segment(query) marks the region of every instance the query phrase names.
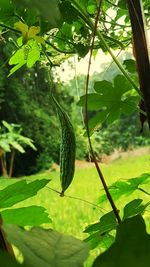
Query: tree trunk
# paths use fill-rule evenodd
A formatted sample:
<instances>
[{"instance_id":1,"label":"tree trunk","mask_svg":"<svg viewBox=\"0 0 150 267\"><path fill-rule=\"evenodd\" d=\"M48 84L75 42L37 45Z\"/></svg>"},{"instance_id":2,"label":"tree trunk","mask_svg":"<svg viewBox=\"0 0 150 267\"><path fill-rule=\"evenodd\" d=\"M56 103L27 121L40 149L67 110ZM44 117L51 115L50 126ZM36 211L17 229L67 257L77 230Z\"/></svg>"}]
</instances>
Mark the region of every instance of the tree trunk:
<instances>
[{"instance_id":1,"label":"tree trunk","mask_svg":"<svg viewBox=\"0 0 150 267\"><path fill-rule=\"evenodd\" d=\"M13 172L14 161L15 153L15 149L12 149L10 161L9 173L9 177L11 177Z\"/></svg>"},{"instance_id":2,"label":"tree trunk","mask_svg":"<svg viewBox=\"0 0 150 267\"><path fill-rule=\"evenodd\" d=\"M2 171L2 175L7 177L8 175L7 168L6 157L4 153L0 158L1 160Z\"/></svg>"}]
</instances>

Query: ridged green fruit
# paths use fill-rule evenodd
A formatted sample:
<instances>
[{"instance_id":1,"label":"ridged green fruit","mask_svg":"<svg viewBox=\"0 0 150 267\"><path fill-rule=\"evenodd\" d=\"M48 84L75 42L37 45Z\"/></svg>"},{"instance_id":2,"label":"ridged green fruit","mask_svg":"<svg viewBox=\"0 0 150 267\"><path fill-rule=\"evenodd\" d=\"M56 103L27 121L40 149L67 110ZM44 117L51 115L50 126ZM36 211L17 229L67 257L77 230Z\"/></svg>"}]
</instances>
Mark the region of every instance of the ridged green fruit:
<instances>
[{"instance_id":1,"label":"ridged green fruit","mask_svg":"<svg viewBox=\"0 0 150 267\"><path fill-rule=\"evenodd\" d=\"M53 96L53 100L57 109L57 111L60 123L61 129L61 136L60 155L60 178L62 190L61 195L62 197L64 194L64 193L71 183L73 179L74 175L75 167L75 151L76 146L74 130L69 118L67 114L59 104L55 98Z\"/></svg>"}]
</instances>

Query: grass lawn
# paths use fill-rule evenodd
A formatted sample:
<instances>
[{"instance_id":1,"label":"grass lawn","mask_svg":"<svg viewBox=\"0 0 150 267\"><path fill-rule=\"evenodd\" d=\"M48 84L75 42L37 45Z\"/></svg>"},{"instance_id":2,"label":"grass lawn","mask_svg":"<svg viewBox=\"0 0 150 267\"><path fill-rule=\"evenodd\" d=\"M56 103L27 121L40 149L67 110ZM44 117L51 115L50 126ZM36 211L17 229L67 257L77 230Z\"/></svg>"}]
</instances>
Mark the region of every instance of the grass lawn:
<instances>
[{"instance_id":1,"label":"grass lawn","mask_svg":"<svg viewBox=\"0 0 150 267\"><path fill-rule=\"evenodd\" d=\"M60 190L59 176L59 172L49 172L49 171L32 176L27 177L31 180L39 178L48 178L52 179L48 186L41 190L38 195L15 206L27 206L32 204L40 205L44 206L47 210L52 221L50 225L44 227L50 227L59 231L66 234L71 234L78 238L84 239L86 236L83 231L87 225L96 221L99 220L100 216L105 213L111 210L109 203L105 203L99 207L93 206L81 200L80 199L86 200L92 203L96 204L99 196L103 193L101 183L94 167L86 168L78 169L76 171L74 179L70 187L66 193L66 197L61 197L55 192L51 190L51 188L55 189ZM131 178L139 176L143 173L150 172L150 155L143 155L145 156L132 157L125 159L119 159L111 163L107 164L102 164L101 168L108 184L110 184L115 181L122 178ZM116 202L118 209L122 207L131 200L135 198L141 198L145 200L145 201L149 201L149 197L143 193L139 191L127 198L121 199ZM88 261L85 265L86 267L90 267L94 257L99 253L99 249L97 249L92 251ZM147 187L147 191L150 192L150 188ZM79 199L75 199L71 197L79 198Z\"/></svg>"}]
</instances>

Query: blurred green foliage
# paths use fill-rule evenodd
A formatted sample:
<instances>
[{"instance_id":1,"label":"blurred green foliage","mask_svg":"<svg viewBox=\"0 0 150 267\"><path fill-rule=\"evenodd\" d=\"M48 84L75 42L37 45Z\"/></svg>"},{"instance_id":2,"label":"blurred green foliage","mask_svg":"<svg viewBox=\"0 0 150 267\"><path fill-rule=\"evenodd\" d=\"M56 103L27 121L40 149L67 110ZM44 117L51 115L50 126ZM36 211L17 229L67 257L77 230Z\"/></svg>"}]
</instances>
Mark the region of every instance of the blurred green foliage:
<instances>
[{"instance_id":1,"label":"blurred green foliage","mask_svg":"<svg viewBox=\"0 0 150 267\"><path fill-rule=\"evenodd\" d=\"M1 39L0 53L1 55L0 82L0 120L5 120L11 123L21 124L23 130L23 134L34 140L37 151L32 151L29 147L26 154L22 155L17 154L14 169L14 175L30 174L39 171L49 169L53 162L59 163L59 155L60 137L59 124L55 109L50 98L50 90L53 85L53 93L70 117L73 123L76 135L77 144L76 155L76 159L85 159L90 160L87 138L84 135L84 109L77 106L80 96L84 94L84 88L85 76L81 75L71 80L66 84L57 83L50 85L47 78L47 72L45 63L41 64L38 62L30 69L24 66L10 77L7 77L11 67L8 63L9 58L11 53L14 49L14 43L17 37L14 33L6 32ZM94 151L96 152L97 158L101 158L101 154L111 154L115 149L124 150L131 149L135 147L149 145L150 141L147 125L145 125L144 133L140 133L139 115L137 111L128 116L126 115L121 115L120 119L116 120L111 124L107 126L105 122L98 124L97 130L92 136L92 140ZM95 82L103 80L111 82L119 73L117 68L111 63L110 68L106 62L103 67L104 71L101 73L95 73L90 81L89 93L94 93L93 86ZM125 60L123 64L135 82L137 82L137 75L135 71L135 66L134 61L129 58ZM97 111L88 111L89 120ZM8 38L7 46L4 44Z\"/></svg>"},{"instance_id":2,"label":"blurred green foliage","mask_svg":"<svg viewBox=\"0 0 150 267\"><path fill-rule=\"evenodd\" d=\"M71 91L67 90L62 90L60 84L50 85L47 76L47 68L38 62L31 70L24 67L16 72L13 76L7 77L10 67L7 63L0 71L0 121L5 120L10 123L20 124L23 130L23 134L34 140L37 151L33 151L27 147L26 154L22 155L17 154L14 169L14 175L30 174L39 171L49 169L53 162L59 163L59 156L60 138L59 123L56 112L50 97L50 90L53 85L53 93L58 100L73 120L73 107L72 105L74 98ZM86 140L84 143L84 138L80 135L80 131L78 126L78 119L75 125L78 141L77 148L77 157L83 159L85 155L84 149L86 145ZM5 38L1 43L0 52L4 63L6 62L12 45L11 42L6 48L5 43Z\"/></svg>"}]
</instances>

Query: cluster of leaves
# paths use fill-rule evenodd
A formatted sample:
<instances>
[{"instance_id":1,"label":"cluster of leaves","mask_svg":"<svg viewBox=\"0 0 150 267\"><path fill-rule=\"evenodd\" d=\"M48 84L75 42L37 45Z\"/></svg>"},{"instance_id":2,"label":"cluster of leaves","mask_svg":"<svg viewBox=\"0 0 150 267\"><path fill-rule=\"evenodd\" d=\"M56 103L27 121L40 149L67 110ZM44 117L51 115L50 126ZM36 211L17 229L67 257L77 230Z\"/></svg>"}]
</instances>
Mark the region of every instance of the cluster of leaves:
<instances>
[{"instance_id":1,"label":"cluster of leaves","mask_svg":"<svg viewBox=\"0 0 150 267\"><path fill-rule=\"evenodd\" d=\"M15 245L21 252L23 254L24 262L23 264L19 264L16 260L0 250L0 260L4 267L16 267L20 267L53 266L56 264L61 267L64 266L75 266L73 267L81 266L84 261L88 255L88 245L81 241L69 236L66 236L50 229L49 230L45 230L39 227L40 225L50 223L51 220L43 207L38 206L34 205L27 207L13 208L14 205L37 194L40 189L47 185L50 181L44 179L32 181L22 180L21 181L6 179L1 179L0 202L1 214L3 221L5 225L3 228L6 233L7 233L8 241ZM23 227L26 226L32 226L33 229L26 231Z\"/></svg>"},{"instance_id":2,"label":"cluster of leaves","mask_svg":"<svg viewBox=\"0 0 150 267\"><path fill-rule=\"evenodd\" d=\"M3 126L4 127L0 128L0 156L2 168L3 176L12 176L14 160L15 155L15 151L19 151L21 153L25 153L25 151L24 147L27 146L28 146L34 150L36 150L36 148L33 143L33 140L24 136L21 134L22 130L20 126L21 125L11 124L7 123L6 121L2 121ZM10 160L9 172L8 173L7 165L7 161L6 159L7 153L11 153Z\"/></svg>"},{"instance_id":3,"label":"cluster of leaves","mask_svg":"<svg viewBox=\"0 0 150 267\"><path fill-rule=\"evenodd\" d=\"M6 267L25 267L29 266L33 267L37 266L53 266L57 264L58 267L68 266L67 267L73 266L74 267L83 266L83 261L87 258L88 249L86 245L82 242L78 240L71 237L64 236L55 231L49 230L45 230L38 228L33 228L31 231L27 232L17 226L13 227L9 225L4 228L7 233L9 240L13 242L20 250L23 254L24 258L24 263L20 264L13 258L4 253L0 252L0 259ZM127 262L129 267L130 267L136 264L136 266L148 266L150 258L149 250L150 248L150 237L147 233L145 224L143 219L141 215L137 215L123 221L117 228L117 232L115 241L108 250L97 257L92 266L94 267L113 266L126 266ZM39 248L37 244L41 242L41 235L42 237L42 243L45 249Z\"/></svg>"},{"instance_id":4,"label":"cluster of leaves","mask_svg":"<svg viewBox=\"0 0 150 267\"><path fill-rule=\"evenodd\" d=\"M11 65L15 65L10 72L10 75L27 63L27 67L32 67L35 62L42 59L46 52L53 64L57 64L61 59L60 55L63 53L69 55L77 53L80 57L84 57L88 52L90 48L90 42L92 37L93 25L97 8L97 0L91 0L74 1L68 0L54 0L50 2L47 0L41 3L37 0L31 3L27 0L18 1L14 0L12 1L8 0L3 2L2 0L0 12L0 22L2 36L6 29L12 30L15 34L15 36L11 36L14 44L14 53L9 62ZM125 1L121 0L119 2L116 0L112 2L105 0L102 6L99 26L98 30L107 42L109 46L113 48L126 47L131 41L131 31L128 13ZM95 45L96 50L100 48L106 52L106 48L102 42L97 38ZM144 9L146 14L149 7L149 5L146 0L144 2ZM113 17L110 18L110 14L113 10ZM36 34L40 34L44 38L42 38Z\"/></svg>"},{"instance_id":5,"label":"cluster of leaves","mask_svg":"<svg viewBox=\"0 0 150 267\"><path fill-rule=\"evenodd\" d=\"M89 234L89 237L88 237L84 240L89 243L91 247L91 249L93 249L98 246L105 249L109 247L114 241L114 236L118 223L116 220L115 214L112 210L111 212L107 213L101 217L99 221L95 223L90 225L86 228L84 232ZM110 184L109 190L115 202L122 197L131 195L135 190L139 190L148 195L150 195L149 193L145 191L142 187L142 185L149 183L150 179L150 173L146 173L138 177L129 179L127 180L121 180L116 182L111 185ZM127 203L123 209L123 214L122 219L123 221L131 217L133 217L140 214L144 214L145 211L150 202L148 202L145 204L141 203L144 201L141 199L135 199L128 203ZM105 194L99 198L98 203L101 205L105 200L106 202L107 198Z\"/></svg>"},{"instance_id":6,"label":"cluster of leaves","mask_svg":"<svg viewBox=\"0 0 150 267\"><path fill-rule=\"evenodd\" d=\"M4 223L8 223L15 224L20 226L31 225L35 225L37 226L42 224L51 222L51 219L48 218L48 215L43 207L35 206L35 205L27 207L18 208L14 208L8 209L9 208L16 204L37 194L37 192L49 183L49 180L38 180L30 182L25 181L27 180L21 180L21 181L6 179L8 180L2 179L1 180L1 188L3 185L3 189L0 190L1 194L0 198L0 202L1 214L4 221Z\"/></svg>"},{"instance_id":7,"label":"cluster of leaves","mask_svg":"<svg viewBox=\"0 0 150 267\"><path fill-rule=\"evenodd\" d=\"M103 253L99 256L97 258L94 262L93 267L105 267L105 266L109 267L130 266L128 267L137 266L148 266L150 258L150 252L149 254L150 244L150 236L146 231L146 226L144 221L141 215L137 215L133 217L125 220L117 227L117 231L115 241L107 251Z\"/></svg>"},{"instance_id":8,"label":"cluster of leaves","mask_svg":"<svg viewBox=\"0 0 150 267\"><path fill-rule=\"evenodd\" d=\"M21 129L20 125L12 124L7 123L6 121L2 121L3 127L5 127L5 130L7 129L7 132L2 129L1 127L1 132L0 137L1 135L0 142L0 149L4 151L5 152L11 152L12 148L16 149L17 150L21 153L25 153L25 151L23 147L23 145L27 145L31 147L32 147L32 149L36 150L36 149L33 143L33 140L22 135L21 134L22 129Z\"/></svg>"}]
</instances>

